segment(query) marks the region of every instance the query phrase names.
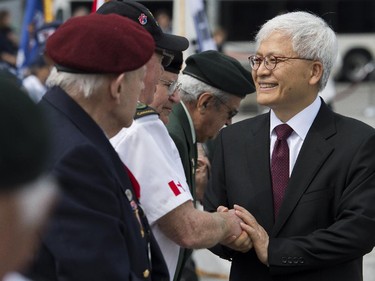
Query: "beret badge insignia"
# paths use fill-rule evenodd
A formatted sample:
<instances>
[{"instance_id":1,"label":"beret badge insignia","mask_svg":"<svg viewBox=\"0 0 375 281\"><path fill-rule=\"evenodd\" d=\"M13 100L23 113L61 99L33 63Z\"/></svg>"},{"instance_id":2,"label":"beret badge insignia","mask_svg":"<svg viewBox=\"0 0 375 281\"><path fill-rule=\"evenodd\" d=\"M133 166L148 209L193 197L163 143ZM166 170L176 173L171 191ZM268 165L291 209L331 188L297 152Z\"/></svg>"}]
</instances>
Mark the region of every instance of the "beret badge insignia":
<instances>
[{"instance_id":1,"label":"beret badge insignia","mask_svg":"<svg viewBox=\"0 0 375 281\"><path fill-rule=\"evenodd\" d=\"M147 18L147 17L143 12L138 18L140 24L143 25L147 24L148 19Z\"/></svg>"}]
</instances>

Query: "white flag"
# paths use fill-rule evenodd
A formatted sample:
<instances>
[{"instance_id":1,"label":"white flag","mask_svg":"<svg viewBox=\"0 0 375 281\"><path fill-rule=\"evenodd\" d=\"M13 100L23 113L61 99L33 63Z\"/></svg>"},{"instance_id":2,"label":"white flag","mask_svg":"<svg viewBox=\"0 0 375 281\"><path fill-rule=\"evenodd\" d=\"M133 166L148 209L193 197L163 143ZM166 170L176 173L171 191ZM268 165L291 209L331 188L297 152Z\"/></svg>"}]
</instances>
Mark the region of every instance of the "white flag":
<instances>
[{"instance_id":1,"label":"white flag","mask_svg":"<svg viewBox=\"0 0 375 281\"><path fill-rule=\"evenodd\" d=\"M207 16L204 9L203 0L195 0L193 1L188 1L189 6L193 20L196 32L197 38L198 48L198 52L209 50L217 50L216 44L212 37L211 31L209 26Z\"/></svg>"}]
</instances>

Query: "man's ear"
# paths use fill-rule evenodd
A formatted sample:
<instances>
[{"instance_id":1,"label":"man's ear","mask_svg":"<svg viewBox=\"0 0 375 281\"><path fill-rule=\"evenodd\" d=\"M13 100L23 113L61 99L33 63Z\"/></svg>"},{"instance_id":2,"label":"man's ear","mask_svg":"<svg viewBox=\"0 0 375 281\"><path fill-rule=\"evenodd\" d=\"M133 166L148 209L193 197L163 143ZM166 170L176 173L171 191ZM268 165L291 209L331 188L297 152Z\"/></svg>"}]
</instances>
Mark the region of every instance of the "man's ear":
<instances>
[{"instance_id":1,"label":"man's ear","mask_svg":"<svg viewBox=\"0 0 375 281\"><path fill-rule=\"evenodd\" d=\"M214 97L211 93L207 92L203 92L199 97L197 101L197 105L196 106L199 112L204 112L209 104L213 99Z\"/></svg>"},{"instance_id":2,"label":"man's ear","mask_svg":"<svg viewBox=\"0 0 375 281\"><path fill-rule=\"evenodd\" d=\"M311 85L313 85L318 84L322 77L323 73L323 67L322 63L318 61L314 61L312 65L311 72L310 80L309 81Z\"/></svg>"},{"instance_id":3,"label":"man's ear","mask_svg":"<svg viewBox=\"0 0 375 281\"><path fill-rule=\"evenodd\" d=\"M116 99L116 103L119 103L121 95L120 94L122 90L124 77L125 77L125 73L122 73L113 79L110 84L110 92L111 96L115 101Z\"/></svg>"}]
</instances>

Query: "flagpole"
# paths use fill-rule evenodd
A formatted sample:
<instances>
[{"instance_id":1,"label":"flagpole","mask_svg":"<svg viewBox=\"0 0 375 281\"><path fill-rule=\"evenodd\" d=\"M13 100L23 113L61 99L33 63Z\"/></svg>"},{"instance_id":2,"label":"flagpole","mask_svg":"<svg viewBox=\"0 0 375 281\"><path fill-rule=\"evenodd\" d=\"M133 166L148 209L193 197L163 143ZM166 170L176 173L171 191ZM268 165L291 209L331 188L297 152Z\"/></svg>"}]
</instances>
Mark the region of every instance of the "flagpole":
<instances>
[{"instance_id":1,"label":"flagpole","mask_svg":"<svg viewBox=\"0 0 375 281\"><path fill-rule=\"evenodd\" d=\"M54 20L53 7L53 0L43 0L44 8L44 19L46 23L52 22Z\"/></svg>"},{"instance_id":2,"label":"flagpole","mask_svg":"<svg viewBox=\"0 0 375 281\"><path fill-rule=\"evenodd\" d=\"M182 36L186 36L186 5L185 0L181 0L180 4L181 6L180 11L180 15L179 20L180 18L179 25L181 29L180 32L181 37Z\"/></svg>"},{"instance_id":3,"label":"flagpole","mask_svg":"<svg viewBox=\"0 0 375 281\"><path fill-rule=\"evenodd\" d=\"M30 28L34 31L41 27L44 23L44 17L43 4L42 0L27 0L24 13L19 48L17 56L17 71L19 77L23 77L25 68L37 54L38 48L36 40L30 33Z\"/></svg>"},{"instance_id":4,"label":"flagpole","mask_svg":"<svg viewBox=\"0 0 375 281\"><path fill-rule=\"evenodd\" d=\"M172 21L173 19L172 28L172 32L177 35L184 36L186 37L185 22L185 0L174 0L173 3L173 16Z\"/></svg>"}]
</instances>

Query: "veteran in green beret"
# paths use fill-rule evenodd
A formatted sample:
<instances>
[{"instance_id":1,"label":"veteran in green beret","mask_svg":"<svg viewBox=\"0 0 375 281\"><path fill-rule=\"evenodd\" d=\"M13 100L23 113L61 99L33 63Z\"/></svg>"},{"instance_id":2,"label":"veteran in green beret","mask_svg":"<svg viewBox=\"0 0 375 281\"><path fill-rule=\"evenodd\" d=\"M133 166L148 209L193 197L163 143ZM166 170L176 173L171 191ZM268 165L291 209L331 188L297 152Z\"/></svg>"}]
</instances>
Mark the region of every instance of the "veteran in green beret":
<instances>
[{"instance_id":1,"label":"veteran in green beret","mask_svg":"<svg viewBox=\"0 0 375 281\"><path fill-rule=\"evenodd\" d=\"M186 59L186 66L178 79L180 86L179 91L181 102L173 107L167 126L169 133L176 145L180 155L184 169L185 175L193 197L196 201L195 176L197 158L197 142L205 142L216 137L223 126L232 124L232 119L238 112L241 100L248 94L255 92L250 72L245 69L238 61L233 58L216 51L206 51L192 55ZM184 253L180 255L179 266L184 266L189 254L187 249ZM179 280L180 276L174 279ZM177 272L181 272L178 268Z\"/></svg>"},{"instance_id":2,"label":"veteran in green beret","mask_svg":"<svg viewBox=\"0 0 375 281\"><path fill-rule=\"evenodd\" d=\"M173 108L167 128L179 151L189 185L194 197L194 183L195 165L197 158L197 142L205 142L216 137L223 126L231 124L233 118L238 112L241 100L251 93L255 91L250 73L235 59L219 52L211 50L192 55L186 59L186 66L179 78L181 103L177 105Z\"/></svg>"}]
</instances>

